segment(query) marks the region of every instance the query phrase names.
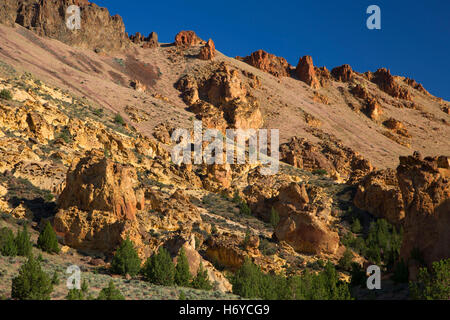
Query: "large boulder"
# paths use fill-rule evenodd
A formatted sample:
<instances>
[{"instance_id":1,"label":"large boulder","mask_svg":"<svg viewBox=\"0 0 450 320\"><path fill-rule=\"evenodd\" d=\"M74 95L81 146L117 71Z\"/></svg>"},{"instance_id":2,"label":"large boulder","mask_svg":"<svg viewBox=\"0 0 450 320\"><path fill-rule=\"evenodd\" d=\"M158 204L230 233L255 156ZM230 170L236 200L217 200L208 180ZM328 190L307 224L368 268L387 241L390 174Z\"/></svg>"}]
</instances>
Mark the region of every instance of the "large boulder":
<instances>
[{"instance_id":1,"label":"large boulder","mask_svg":"<svg viewBox=\"0 0 450 320\"><path fill-rule=\"evenodd\" d=\"M354 76L353 70L352 69L350 65L346 64L339 67L332 69L331 74L336 80L344 82L348 82L352 80Z\"/></svg>"}]
</instances>

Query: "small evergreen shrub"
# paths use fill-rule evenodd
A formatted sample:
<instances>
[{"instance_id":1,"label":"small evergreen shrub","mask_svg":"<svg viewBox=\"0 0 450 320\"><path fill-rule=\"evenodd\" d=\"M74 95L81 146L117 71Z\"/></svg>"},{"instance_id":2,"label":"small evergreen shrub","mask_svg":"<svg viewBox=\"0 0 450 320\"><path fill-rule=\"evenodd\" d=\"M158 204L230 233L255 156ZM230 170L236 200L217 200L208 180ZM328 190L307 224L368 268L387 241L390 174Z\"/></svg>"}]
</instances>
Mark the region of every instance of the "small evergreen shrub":
<instances>
[{"instance_id":1,"label":"small evergreen shrub","mask_svg":"<svg viewBox=\"0 0 450 320\"><path fill-rule=\"evenodd\" d=\"M7 100L12 100L13 98L13 96L10 90L4 89L0 91L0 99Z\"/></svg>"},{"instance_id":2,"label":"small evergreen shrub","mask_svg":"<svg viewBox=\"0 0 450 320\"><path fill-rule=\"evenodd\" d=\"M209 277L206 269L204 269L203 265L201 262L196 276L193 280L192 283L192 287L196 289L203 290L212 290L213 287L209 279Z\"/></svg>"},{"instance_id":3,"label":"small evergreen shrub","mask_svg":"<svg viewBox=\"0 0 450 320\"><path fill-rule=\"evenodd\" d=\"M146 262L143 269L143 273L146 280L152 283L165 286L173 286L175 279L175 267L169 252L161 246L157 253L153 254Z\"/></svg>"},{"instance_id":4,"label":"small evergreen shrub","mask_svg":"<svg viewBox=\"0 0 450 320\"><path fill-rule=\"evenodd\" d=\"M20 268L18 276L12 280L12 285L11 296L13 299L24 300L50 300L50 295L53 290L52 282L50 278L41 268L40 262L32 256L30 256L25 264Z\"/></svg>"},{"instance_id":5,"label":"small evergreen shrub","mask_svg":"<svg viewBox=\"0 0 450 320\"><path fill-rule=\"evenodd\" d=\"M272 207L271 211L270 222L270 223L274 229L277 227L280 221L280 218L278 212Z\"/></svg>"},{"instance_id":6,"label":"small evergreen shrub","mask_svg":"<svg viewBox=\"0 0 450 320\"><path fill-rule=\"evenodd\" d=\"M20 256L27 257L31 255L32 249L32 244L30 241L30 236L27 229L27 227L25 224L22 231L18 231L15 240L16 245L17 249L17 254Z\"/></svg>"},{"instance_id":7,"label":"small evergreen shrub","mask_svg":"<svg viewBox=\"0 0 450 320\"><path fill-rule=\"evenodd\" d=\"M57 254L60 252L59 244L58 243L57 236L53 228L50 223L51 222L47 222L46 226L44 228L41 232L38 239L37 243L37 247L44 251L45 252L52 254L54 253Z\"/></svg>"},{"instance_id":8,"label":"small evergreen shrub","mask_svg":"<svg viewBox=\"0 0 450 320\"><path fill-rule=\"evenodd\" d=\"M139 273L141 265L141 261L135 248L132 241L127 237L122 243L116 252L111 263L111 271L116 274L123 275L129 275L133 277Z\"/></svg>"},{"instance_id":9,"label":"small evergreen shrub","mask_svg":"<svg viewBox=\"0 0 450 320\"><path fill-rule=\"evenodd\" d=\"M18 251L17 248L13 232L9 229L5 227L0 230L0 254L4 256L14 257L17 256Z\"/></svg>"},{"instance_id":10,"label":"small evergreen shrub","mask_svg":"<svg viewBox=\"0 0 450 320\"><path fill-rule=\"evenodd\" d=\"M433 262L431 270L425 268L421 268L416 282L411 282L410 285L411 298L419 300L450 300L450 259L438 261Z\"/></svg>"},{"instance_id":11,"label":"small evergreen shrub","mask_svg":"<svg viewBox=\"0 0 450 320\"><path fill-rule=\"evenodd\" d=\"M175 284L182 287L188 287L190 283L192 276L190 272L189 265L185 252L184 248L181 248L180 253L177 260L177 264L175 270Z\"/></svg>"},{"instance_id":12,"label":"small evergreen shrub","mask_svg":"<svg viewBox=\"0 0 450 320\"><path fill-rule=\"evenodd\" d=\"M121 290L116 289L116 288L112 279L109 283L108 287L102 289L99 294L97 300L126 300L120 291Z\"/></svg>"}]
</instances>

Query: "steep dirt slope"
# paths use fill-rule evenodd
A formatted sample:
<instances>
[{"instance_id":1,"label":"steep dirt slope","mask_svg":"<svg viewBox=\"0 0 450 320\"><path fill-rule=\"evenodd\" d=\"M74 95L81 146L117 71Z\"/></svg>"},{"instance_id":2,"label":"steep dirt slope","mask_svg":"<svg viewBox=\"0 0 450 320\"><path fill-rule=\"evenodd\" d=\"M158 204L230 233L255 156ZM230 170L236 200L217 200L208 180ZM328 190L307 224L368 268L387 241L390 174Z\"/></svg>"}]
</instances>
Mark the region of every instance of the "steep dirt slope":
<instances>
[{"instance_id":1,"label":"steep dirt slope","mask_svg":"<svg viewBox=\"0 0 450 320\"><path fill-rule=\"evenodd\" d=\"M91 101L97 105L128 116L124 109L129 106L142 110L147 114L146 121L132 124L144 133L150 133L156 124L167 121L178 127L191 127L190 120L192 114L186 111L187 106L179 97L180 93L173 85L185 74L207 74L222 61L242 72L255 75L261 84L250 91L259 101L264 119L264 128L279 128L282 141L287 141L293 136L302 136L316 143L320 139L339 139L347 146L360 153L377 167L395 167L399 155L411 154L412 150L418 150L427 155L449 154L450 147L445 138L450 136L450 116L443 111L447 103L408 86L400 79L395 80L411 92L413 102L394 98L382 91L364 75L355 74L353 82L340 82L332 79L326 87L315 90L303 82L291 77L278 78L240 61L218 53L213 61L204 61L196 58L201 45L182 50L170 43L157 48L145 49L137 45L118 53L104 53L98 54L91 50L73 48L55 40L40 37L18 25L14 28L0 25L0 59L20 70L29 71L38 76ZM356 98L349 91L355 83L362 83L372 95L378 99L383 114L378 119L372 120L364 112L365 102ZM400 121L408 133L407 137L398 136L381 123L390 118ZM136 80L145 85L148 91L143 92L134 90L129 83Z\"/></svg>"}]
</instances>

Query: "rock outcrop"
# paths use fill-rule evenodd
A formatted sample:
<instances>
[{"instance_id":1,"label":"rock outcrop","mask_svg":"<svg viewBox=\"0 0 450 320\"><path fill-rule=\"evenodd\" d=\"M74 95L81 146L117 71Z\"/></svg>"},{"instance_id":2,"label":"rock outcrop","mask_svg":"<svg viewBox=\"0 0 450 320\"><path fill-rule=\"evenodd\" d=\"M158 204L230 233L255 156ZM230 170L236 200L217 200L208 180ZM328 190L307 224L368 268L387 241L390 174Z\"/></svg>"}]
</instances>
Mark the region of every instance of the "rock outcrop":
<instances>
[{"instance_id":1,"label":"rock outcrop","mask_svg":"<svg viewBox=\"0 0 450 320\"><path fill-rule=\"evenodd\" d=\"M212 39L209 39L205 46L202 48L199 54L199 59L206 60L212 60L215 56L216 52L215 45Z\"/></svg>"},{"instance_id":2,"label":"rock outcrop","mask_svg":"<svg viewBox=\"0 0 450 320\"><path fill-rule=\"evenodd\" d=\"M352 69L350 65L346 64L343 65L332 69L331 74L336 80L343 82L347 82L351 81L354 77L354 74Z\"/></svg>"},{"instance_id":3,"label":"rock outcrop","mask_svg":"<svg viewBox=\"0 0 450 320\"><path fill-rule=\"evenodd\" d=\"M271 74L277 77L284 77L289 76L291 67L288 62L284 58L276 56L267 52L262 50L259 50L254 52L249 56L243 58L237 57L238 59L263 71Z\"/></svg>"},{"instance_id":4,"label":"rock outcrop","mask_svg":"<svg viewBox=\"0 0 450 320\"><path fill-rule=\"evenodd\" d=\"M59 209L65 210L75 207L80 210L89 212L94 210L111 212L121 220L135 220L138 200L134 189L137 179L135 168L115 163L105 158L102 152L96 152L94 151L85 158L74 161L67 175L66 187L58 199Z\"/></svg>"},{"instance_id":5,"label":"rock outcrop","mask_svg":"<svg viewBox=\"0 0 450 320\"><path fill-rule=\"evenodd\" d=\"M312 58L311 56L305 56L301 58L300 58L299 62L295 71L298 78L300 80L306 83L313 88L316 89L320 88L320 83L316 76L316 74Z\"/></svg>"},{"instance_id":6,"label":"rock outcrop","mask_svg":"<svg viewBox=\"0 0 450 320\"><path fill-rule=\"evenodd\" d=\"M389 169L372 172L362 179L358 186L358 188L354 199L354 203L357 208L364 210L379 218L383 218L390 222L391 224L400 225L405 217L405 212L403 202L402 194L399 187L396 172L390 169Z\"/></svg>"},{"instance_id":7,"label":"rock outcrop","mask_svg":"<svg viewBox=\"0 0 450 320\"><path fill-rule=\"evenodd\" d=\"M414 156L401 157L397 173L400 190L401 190L406 214L404 225L404 237L401 250L401 257L405 262L410 260L413 250L418 251L423 258L425 263L430 266L432 262L444 259L450 258L450 180L449 157L444 156L440 157L422 159L419 153L415 153Z\"/></svg>"},{"instance_id":8,"label":"rock outcrop","mask_svg":"<svg viewBox=\"0 0 450 320\"><path fill-rule=\"evenodd\" d=\"M125 32L125 27L121 17L117 15L111 17L107 9L88 2L87 0L64 0L60 1L42 0L29 0L9 1L9 0L0 4L0 22L10 25L17 23L24 27L33 31L40 35L56 39L70 45L85 48L100 50L111 51L123 49L129 46L130 42ZM71 5L76 5L80 7L81 15L81 29L73 31L66 27L66 10Z\"/></svg>"},{"instance_id":9,"label":"rock outcrop","mask_svg":"<svg viewBox=\"0 0 450 320\"><path fill-rule=\"evenodd\" d=\"M258 100L250 94L238 71L230 68L227 64L221 63L215 71L206 79L196 79L190 76L186 76L182 78L177 82L176 86L182 93L183 99L190 107L190 111L194 112L198 118L207 123L208 127L223 130L227 128L251 129L249 128L258 129L263 125L263 119Z\"/></svg>"},{"instance_id":10,"label":"rock outcrop","mask_svg":"<svg viewBox=\"0 0 450 320\"><path fill-rule=\"evenodd\" d=\"M201 39L200 39L194 31L181 31L176 35L175 40L175 45L177 46L184 47L188 47L201 45L205 43L206 42Z\"/></svg>"},{"instance_id":11,"label":"rock outcrop","mask_svg":"<svg viewBox=\"0 0 450 320\"><path fill-rule=\"evenodd\" d=\"M144 37L143 35L138 32L134 35L130 35L130 40L134 43L140 45L144 48L155 48L159 47L158 36L156 32L151 32L148 37Z\"/></svg>"},{"instance_id":12,"label":"rock outcrop","mask_svg":"<svg viewBox=\"0 0 450 320\"><path fill-rule=\"evenodd\" d=\"M309 254L335 254L339 247L339 237L337 233L331 230L322 217L326 215L314 206L308 206L310 201L304 185L300 187L297 183L293 183L281 189L278 198L278 202L275 203L274 207L280 215L281 220L275 230L275 235L278 240L286 242L299 252Z\"/></svg>"},{"instance_id":13,"label":"rock outcrop","mask_svg":"<svg viewBox=\"0 0 450 320\"><path fill-rule=\"evenodd\" d=\"M391 75L390 71L384 68L381 68L375 72L371 78L372 82L378 85L380 89L393 97L408 100L412 100L410 92L405 88L401 87L395 80L395 78Z\"/></svg>"}]
</instances>

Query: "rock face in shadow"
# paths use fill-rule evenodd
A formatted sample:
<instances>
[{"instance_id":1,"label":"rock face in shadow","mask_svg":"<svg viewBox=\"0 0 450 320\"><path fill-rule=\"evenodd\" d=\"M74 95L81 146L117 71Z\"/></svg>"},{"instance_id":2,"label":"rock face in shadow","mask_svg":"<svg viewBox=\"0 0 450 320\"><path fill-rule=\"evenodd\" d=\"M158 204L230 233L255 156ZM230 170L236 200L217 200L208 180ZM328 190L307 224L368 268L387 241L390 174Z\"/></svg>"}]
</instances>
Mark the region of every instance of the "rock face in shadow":
<instances>
[{"instance_id":1,"label":"rock face in shadow","mask_svg":"<svg viewBox=\"0 0 450 320\"><path fill-rule=\"evenodd\" d=\"M63 0L59 1L43 0L24 0L12 1L8 0L0 5L0 22L12 26L16 23L24 27L33 31L41 36L46 36L63 42L69 45L78 47L98 50L111 51L119 50L127 47L130 43L125 31L125 27L122 19L119 15L111 16L106 8L102 8L85 0ZM66 11L70 5L76 5L80 7L81 29L71 31L66 24L66 20L70 15L66 15Z\"/></svg>"},{"instance_id":2,"label":"rock face in shadow","mask_svg":"<svg viewBox=\"0 0 450 320\"><path fill-rule=\"evenodd\" d=\"M422 159L418 152L414 156L404 157L400 157L400 164L397 169L397 173L399 184L402 194L406 214L404 226L404 237L401 252L401 258L407 261L411 258L411 253L415 250L419 251L425 262L428 265L435 261L450 258L450 181L449 158L445 157L428 158Z\"/></svg>"}]
</instances>

